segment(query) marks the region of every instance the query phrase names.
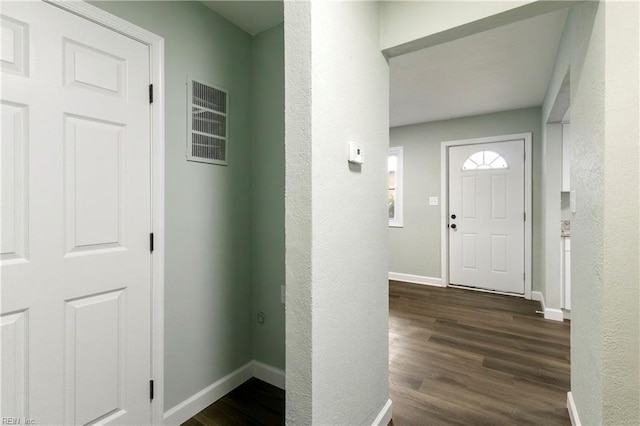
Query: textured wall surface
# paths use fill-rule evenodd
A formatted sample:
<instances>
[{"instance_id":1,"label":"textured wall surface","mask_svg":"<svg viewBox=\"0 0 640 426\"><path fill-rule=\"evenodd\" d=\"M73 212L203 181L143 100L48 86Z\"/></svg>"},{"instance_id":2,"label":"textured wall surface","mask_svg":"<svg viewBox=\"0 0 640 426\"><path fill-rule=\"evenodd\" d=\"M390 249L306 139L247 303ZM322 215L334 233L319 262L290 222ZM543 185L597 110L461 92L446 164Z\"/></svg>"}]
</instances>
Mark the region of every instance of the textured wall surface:
<instances>
[{"instance_id":1,"label":"textured wall surface","mask_svg":"<svg viewBox=\"0 0 640 426\"><path fill-rule=\"evenodd\" d=\"M556 309L561 308L561 246L560 229L561 207L562 161L562 125L543 123L542 157L543 161L541 208L541 224L543 235L541 242L540 270L542 274L539 278L540 290L543 294L545 301L545 307Z\"/></svg>"},{"instance_id":2,"label":"textured wall surface","mask_svg":"<svg viewBox=\"0 0 640 426\"><path fill-rule=\"evenodd\" d=\"M99 2L93 4L165 38L166 201L165 320L165 411L176 405L252 359L251 348L251 323L250 216L250 139L251 37L198 2ZM186 82L187 75L227 88L230 94L230 126L229 165L225 167L185 161L187 105Z\"/></svg>"},{"instance_id":3,"label":"textured wall surface","mask_svg":"<svg viewBox=\"0 0 640 426\"><path fill-rule=\"evenodd\" d=\"M318 424L371 424L388 398L388 250L386 172L389 141L388 132L388 66L379 49L379 21L378 4L371 2L319 2L312 2L312 126L313 260L313 423ZM348 141L357 141L365 150L365 163L360 167L347 164Z\"/></svg>"},{"instance_id":4,"label":"textured wall surface","mask_svg":"<svg viewBox=\"0 0 640 426\"><path fill-rule=\"evenodd\" d=\"M379 49L378 4L369 2L285 2L286 124L286 185L287 369L287 421L293 424L371 424L388 399L388 303L387 264L388 254L385 182L388 141L388 67ZM365 163L360 167L348 165L347 158L349 140L361 143L365 151Z\"/></svg>"},{"instance_id":5,"label":"textured wall surface","mask_svg":"<svg viewBox=\"0 0 640 426\"><path fill-rule=\"evenodd\" d=\"M253 320L253 359L281 369L285 368L285 311L280 299L280 286L285 284L285 231L284 182L285 178L284 151L284 32L283 24L252 37L252 199L252 245L251 262L253 309L254 320L259 312L264 312L266 321L262 325Z\"/></svg>"},{"instance_id":6,"label":"textured wall surface","mask_svg":"<svg viewBox=\"0 0 640 426\"><path fill-rule=\"evenodd\" d=\"M640 273L637 260L640 256L638 249L640 212L639 194L640 114L638 94L640 62L638 36L640 25L638 18L639 2L605 2L605 45L604 156L605 161L603 179L604 193L603 251L604 295L605 312L604 323L604 397L603 418L605 424L640 424L640 406L638 402L640 391L640 355L637 351L640 326L640 307L638 303L640 292Z\"/></svg>"},{"instance_id":7,"label":"textured wall surface","mask_svg":"<svg viewBox=\"0 0 640 426\"><path fill-rule=\"evenodd\" d=\"M597 14L596 5L575 9L568 18L577 31L582 26L585 32L593 20L593 34L584 34L590 41L582 70L572 65L572 75L580 73L574 84L572 78L572 137L572 160L580 157L581 161L572 161L571 177L577 196L577 211L572 221L572 283L572 326L571 340L572 352L572 369L571 388L581 420L587 424L603 424L603 408L604 316L603 235L603 216L604 118L604 11Z\"/></svg>"},{"instance_id":8,"label":"textured wall surface","mask_svg":"<svg viewBox=\"0 0 640 426\"><path fill-rule=\"evenodd\" d=\"M572 168L571 179L577 198L577 211L572 220L572 369L571 388L582 424L638 424L640 420L638 401L639 378L638 329L639 320L638 263L638 96L638 6L636 2L585 3L573 7L568 19L571 41L569 49L558 54L570 55L571 73Z\"/></svg>"},{"instance_id":9,"label":"textured wall surface","mask_svg":"<svg viewBox=\"0 0 640 426\"><path fill-rule=\"evenodd\" d=\"M541 152L540 108L537 107L442 121L397 127L390 129L390 146L404 146L404 228L389 228L390 252L389 271L437 278L441 277L441 183L441 142L447 141L519 133L533 133L533 159L532 163L533 195L533 288L537 290L540 275L537 268L540 263L540 244L542 237L540 229L541 211L537 208L540 204ZM428 206L429 196L439 196L439 206Z\"/></svg>"},{"instance_id":10,"label":"textured wall surface","mask_svg":"<svg viewBox=\"0 0 640 426\"><path fill-rule=\"evenodd\" d=\"M284 3L285 117L285 236L286 252L285 257L286 299L285 317L286 329L286 423L293 425L310 424L312 419L312 267L312 161L311 34L311 6L309 2L299 1L288 1Z\"/></svg>"}]
</instances>

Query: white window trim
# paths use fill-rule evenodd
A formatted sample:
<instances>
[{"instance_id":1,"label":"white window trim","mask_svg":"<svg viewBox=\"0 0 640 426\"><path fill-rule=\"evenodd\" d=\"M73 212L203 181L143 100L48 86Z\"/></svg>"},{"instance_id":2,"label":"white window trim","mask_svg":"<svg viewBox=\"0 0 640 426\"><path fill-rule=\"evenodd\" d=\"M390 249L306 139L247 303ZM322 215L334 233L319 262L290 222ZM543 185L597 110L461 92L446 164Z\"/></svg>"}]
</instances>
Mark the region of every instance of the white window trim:
<instances>
[{"instance_id":1,"label":"white window trim","mask_svg":"<svg viewBox=\"0 0 640 426\"><path fill-rule=\"evenodd\" d=\"M397 163L396 178L395 210L395 219L389 219L389 227L403 227L403 156L403 147L390 147L389 149L388 156L396 155L398 159Z\"/></svg>"}]
</instances>

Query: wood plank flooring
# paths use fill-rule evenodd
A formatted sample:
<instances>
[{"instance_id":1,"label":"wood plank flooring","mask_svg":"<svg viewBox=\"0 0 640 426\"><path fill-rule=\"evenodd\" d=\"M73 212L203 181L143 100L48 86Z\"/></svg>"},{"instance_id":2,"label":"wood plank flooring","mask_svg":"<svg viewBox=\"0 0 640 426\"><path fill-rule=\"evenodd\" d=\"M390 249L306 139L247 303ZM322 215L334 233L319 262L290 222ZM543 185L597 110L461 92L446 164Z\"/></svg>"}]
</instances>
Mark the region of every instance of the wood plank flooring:
<instances>
[{"instance_id":1,"label":"wood plank flooring","mask_svg":"<svg viewBox=\"0 0 640 426\"><path fill-rule=\"evenodd\" d=\"M250 425L273 426L284 425L285 394L283 390L255 378L252 378L185 422L183 426L246 426Z\"/></svg>"},{"instance_id":2,"label":"wood plank flooring","mask_svg":"<svg viewBox=\"0 0 640 426\"><path fill-rule=\"evenodd\" d=\"M570 425L565 403L570 379L569 356L569 322L560 323L546 320L535 313L540 303L518 298L451 288L440 288L390 281L389 311L390 367L390 396L393 402L393 426L433 425ZM284 391L256 379L251 379L183 424L189 426L218 425L284 425Z\"/></svg>"},{"instance_id":3,"label":"wood plank flooring","mask_svg":"<svg viewBox=\"0 0 640 426\"><path fill-rule=\"evenodd\" d=\"M570 421L565 406L570 377L569 321L562 323L545 320L534 312L539 308L539 303L518 298L451 288L440 288L390 281L390 396L393 403L393 425L569 425Z\"/></svg>"}]
</instances>

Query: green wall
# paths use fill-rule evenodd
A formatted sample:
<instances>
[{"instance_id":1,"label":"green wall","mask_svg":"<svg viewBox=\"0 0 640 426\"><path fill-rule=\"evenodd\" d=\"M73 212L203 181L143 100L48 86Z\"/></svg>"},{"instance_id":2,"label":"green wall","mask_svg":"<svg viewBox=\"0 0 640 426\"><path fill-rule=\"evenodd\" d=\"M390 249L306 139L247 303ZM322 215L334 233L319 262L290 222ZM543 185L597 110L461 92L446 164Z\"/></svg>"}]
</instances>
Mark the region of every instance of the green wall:
<instances>
[{"instance_id":1,"label":"green wall","mask_svg":"<svg viewBox=\"0 0 640 426\"><path fill-rule=\"evenodd\" d=\"M285 284L284 184L285 180L284 149L284 31L283 24L252 37L252 46L252 201L252 245L251 260L252 270L253 310L254 316L261 312L265 314L265 324L253 323L253 358L282 370L285 366L285 347L284 343L285 323L284 305L280 301L280 286Z\"/></svg>"},{"instance_id":2,"label":"green wall","mask_svg":"<svg viewBox=\"0 0 640 426\"><path fill-rule=\"evenodd\" d=\"M533 160L532 159L533 198L533 289L538 290L540 247L540 215L541 141L541 109L536 107L476 116L390 128L390 146L404 146L403 192L404 202L404 228L389 228L390 252L389 270L393 272L437 278L441 278L441 171L440 167L441 155L441 142L455 140L510 134L532 132ZM437 196L440 203L436 206L429 206L428 201L430 196Z\"/></svg>"},{"instance_id":3,"label":"green wall","mask_svg":"<svg viewBox=\"0 0 640 426\"><path fill-rule=\"evenodd\" d=\"M165 337L165 411L195 394L252 359L251 326L251 186L251 37L198 2L101 2L94 5L165 38L166 148ZM186 128L186 79L188 75L228 89L230 98L229 166L220 166L185 161Z\"/></svg>"}]
</instances>

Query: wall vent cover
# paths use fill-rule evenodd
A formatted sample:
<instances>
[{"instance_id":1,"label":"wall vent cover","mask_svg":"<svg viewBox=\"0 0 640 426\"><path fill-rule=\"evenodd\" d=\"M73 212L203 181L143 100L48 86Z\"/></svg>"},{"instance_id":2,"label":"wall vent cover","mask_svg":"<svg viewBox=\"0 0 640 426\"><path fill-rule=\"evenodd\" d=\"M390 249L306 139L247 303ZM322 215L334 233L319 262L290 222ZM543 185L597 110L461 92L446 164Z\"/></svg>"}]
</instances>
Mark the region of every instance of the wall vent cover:
<instances>
[{"instance_id":1,"label":"wall vent cover","mask_svg":"<svg viewBox=\"0 0 640 426\"><path fill-rule=\"evenodd\" d=\"M202 162L214 164L227 165L228 149L228 92L224 89L210 85L195 80L187 79L188 91L188 128L186 157L188 161Z\"/></svg>"}]
</instances>

